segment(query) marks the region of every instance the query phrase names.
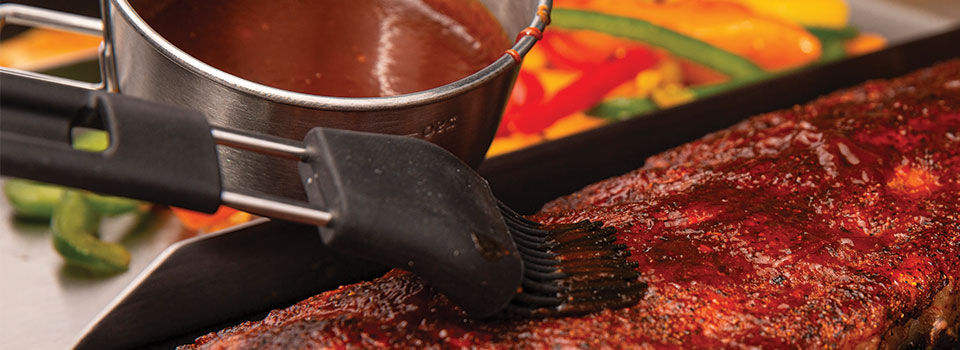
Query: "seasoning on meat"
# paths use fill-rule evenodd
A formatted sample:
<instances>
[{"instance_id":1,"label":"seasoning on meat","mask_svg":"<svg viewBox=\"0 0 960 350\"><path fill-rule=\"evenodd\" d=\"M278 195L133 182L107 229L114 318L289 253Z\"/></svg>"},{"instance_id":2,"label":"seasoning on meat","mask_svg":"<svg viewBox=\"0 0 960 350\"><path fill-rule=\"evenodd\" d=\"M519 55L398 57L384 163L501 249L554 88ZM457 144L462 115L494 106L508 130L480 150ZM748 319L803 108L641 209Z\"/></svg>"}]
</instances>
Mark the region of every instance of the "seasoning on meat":
<instances>
[{"instance_id":1,"label":"seasoning on meat","mask_svg":"<svg viewBox=\"0 0 960 350\"><path fill-rule=\"evenodd\" d=\"M263 321L246 323L201 337L187 348L284 348L366 346L420 348L433 345L486 348L642 347L651 348L879 348L905 344L924 345L957 338L960 295L957 286L960 275L960 59L889 81L874 81L818 99L810 104L759 116L651 158L643 168L593 185L549 204L533 218L550 224L598 220L618 229L617 240L628 246L647 291L636 306L575 317L547 319L479 321L470 319L411 274L396 270L376 280L341 287L272 313Z\"/></svg>"}]
</instances>

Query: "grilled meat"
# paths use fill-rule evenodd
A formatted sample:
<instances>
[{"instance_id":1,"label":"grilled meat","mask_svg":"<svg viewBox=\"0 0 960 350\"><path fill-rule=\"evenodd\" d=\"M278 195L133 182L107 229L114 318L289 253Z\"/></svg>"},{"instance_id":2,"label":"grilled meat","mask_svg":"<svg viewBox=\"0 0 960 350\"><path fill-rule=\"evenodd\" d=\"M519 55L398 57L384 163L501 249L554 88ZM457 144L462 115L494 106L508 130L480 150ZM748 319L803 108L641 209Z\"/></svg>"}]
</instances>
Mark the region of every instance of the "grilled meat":
<instances>
[{"instance_id":1,"label":"grilled meat","mask_svg":"<svg viewBox=\"0 0 960 350\"><path fill-rule=\"evenodd\" d=\"M881 348L951 341L957 338L960 271L960 59L889 81L876 81L826 96L809 104L759 116L651 158L642 169L600 182L546 205L534 219L548 223L567 223L590 219L618 228L617 239L628 246L648 289L638 305L576 317L526 320L472 320L411 274L397 270L373 281L345 286L271 313L264 321L246 323L202 337L186 348L234 348L354 346L520 348L584 347L707 348Z\"/></svg>"}]
</instances>

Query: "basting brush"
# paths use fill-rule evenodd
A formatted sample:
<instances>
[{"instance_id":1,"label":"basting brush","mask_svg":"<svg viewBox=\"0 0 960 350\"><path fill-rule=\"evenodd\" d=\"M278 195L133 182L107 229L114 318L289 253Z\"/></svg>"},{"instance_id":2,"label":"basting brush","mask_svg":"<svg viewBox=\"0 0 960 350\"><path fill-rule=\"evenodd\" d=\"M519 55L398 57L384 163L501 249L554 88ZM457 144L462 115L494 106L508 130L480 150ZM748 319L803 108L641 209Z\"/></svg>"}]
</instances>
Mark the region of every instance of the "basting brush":
<instances>
[{"instance_id":1,"label":"basting brush","mask_svg":"<svg viewBox=\"0 0 960 350\"><path fill-rule=\"evenodd\" d=\"M595 221L545 226L522 217L495 198L485 180L455 156L436 145L415 138L314 127L301 142L209 126L201 113L124 96L59 85L3 72L0 160L2 175L27 178L211 213L222 204L259 215L316 225L326 246L389 266L408 269L439 290L473 317L508 316L536 317L577 314L635 304L646 285L640 282L625 246L616 243L615 230ZM217 156L216 144L290 159L298 163L299 173L307 198L307 202L223 187ZM68 130L79 124L104 128L110 135L110 148L98 154L71 149Z\"/></svg>"}]
</instances>

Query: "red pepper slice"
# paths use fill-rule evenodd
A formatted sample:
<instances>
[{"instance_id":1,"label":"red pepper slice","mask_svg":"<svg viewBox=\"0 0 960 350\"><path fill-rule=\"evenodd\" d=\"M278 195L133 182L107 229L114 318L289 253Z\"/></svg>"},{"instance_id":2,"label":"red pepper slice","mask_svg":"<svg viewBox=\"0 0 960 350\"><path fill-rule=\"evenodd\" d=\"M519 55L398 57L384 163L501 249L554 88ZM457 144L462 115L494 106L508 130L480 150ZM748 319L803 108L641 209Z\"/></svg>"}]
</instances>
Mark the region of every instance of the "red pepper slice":
<instances>
[{"instance_id":1,"label":"red pepper slice","mask_svg":"<svg viewBox=\"0 0 960 350\"><path fill-rule=\"evenodd\" d=\"M543 39L538 44L537 49L542 50L552 66L563 69L584 70L611 60L613 56L611 51L585 49L584 44L569 34L564 32L552 31L547 31L543 33Z\"/></svg>"},{"instance_id":2,"label":"red pepper slice","mask_svg":"<svg viewBox=\"0 0 960 350\"><path fill-rule=\"evenodd\" d=\"M620 85L632 79L640 72L651 68L659 62L659 57L651 50L641 47L628 48L628 50L622 58L585 69L580 78L558 92L548 101L535 108L525 108L525 114L511 119L508 127L513 130L525 133L534 133L539 132L548 127L561 118L592 106L598 102L608 93Z\"/></svg>"},{"instance_id":3,"label":"red pepper slice","mask_svg":"<svg viewBox=\"0 0 960 350\"><path fill-rule=\"evenodd\" d=\"M513 132L509 127L512 123L528 114L531 114L531 110L541 107L545 91L537 76L522 69L519 73L511 94L509 101L504 112L503 117L497 132L497 136L506 136Z\"/></svg>"}]
</instances>

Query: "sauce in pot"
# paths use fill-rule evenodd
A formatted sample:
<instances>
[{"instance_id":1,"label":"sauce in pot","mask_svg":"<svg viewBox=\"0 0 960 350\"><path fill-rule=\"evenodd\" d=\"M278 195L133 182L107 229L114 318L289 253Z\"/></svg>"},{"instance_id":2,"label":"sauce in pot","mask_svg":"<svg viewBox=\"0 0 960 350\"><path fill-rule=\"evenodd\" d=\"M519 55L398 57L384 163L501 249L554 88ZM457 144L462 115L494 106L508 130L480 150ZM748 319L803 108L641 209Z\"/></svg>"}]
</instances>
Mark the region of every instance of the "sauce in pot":
<instances>
[{"instance_id":1,"label":"sauce in pot","mask_svg":"<svg viewBox=\"0 0 960 350\"><path fill-rule=\"evenodd\" d=\"M450 83L473 73L498 59L511 44L499 23L478 0L236 0L222 1L170 0L134 2L137 10L150 26L177 47L209 65L242 78L286 90L327 96L350 97L389 96L425 90Z\"/></svg>"}]
</instances>

